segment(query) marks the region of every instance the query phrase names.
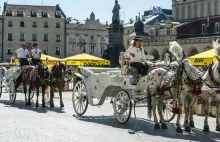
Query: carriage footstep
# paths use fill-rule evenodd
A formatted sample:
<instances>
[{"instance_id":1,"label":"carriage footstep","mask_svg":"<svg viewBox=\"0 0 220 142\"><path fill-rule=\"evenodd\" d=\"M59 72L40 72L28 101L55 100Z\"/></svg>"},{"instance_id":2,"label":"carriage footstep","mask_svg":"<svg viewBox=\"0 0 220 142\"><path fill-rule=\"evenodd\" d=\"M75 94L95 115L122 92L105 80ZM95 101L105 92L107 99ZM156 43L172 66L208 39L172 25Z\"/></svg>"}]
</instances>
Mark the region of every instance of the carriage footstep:
<instances>
[{"instance_id":1,"label":"carriage footstep","mask_svg":"<svg viewBox=\"0 0 220 142\"><path fill-rule=\"evenodd\" d=\"M134 134L137 133L133 130L128 130L128 133L130 134Z\"/></svg>"}]
</instances>

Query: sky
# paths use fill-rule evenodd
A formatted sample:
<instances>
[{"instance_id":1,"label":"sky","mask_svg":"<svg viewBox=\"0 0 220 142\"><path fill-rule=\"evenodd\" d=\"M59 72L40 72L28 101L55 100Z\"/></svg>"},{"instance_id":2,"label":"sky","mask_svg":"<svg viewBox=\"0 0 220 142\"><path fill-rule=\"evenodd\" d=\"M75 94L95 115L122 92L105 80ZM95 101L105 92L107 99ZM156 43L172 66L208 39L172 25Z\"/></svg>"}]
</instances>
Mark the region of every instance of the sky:
<instances>
[{"instance_id":1,"label":"sky","mask_svg":"<svg viewBox=\"0 0 220 142\"><path fill-rule=\"evenodd\" d=\"M73 19L75 18L80 20L84 20L88 17L89 17L92 10L95 14L97 20L98 18L100 21L105 23L107 20L110 24L111 23L112 15L112 10L114 6L115 2L115 0L0 0L1 11L3 8L4 2L8 2L10 4L18 4L37 5L41 5L54 6L58 3L62 9L65 13L67 17L72 17ZM121 14L121 20L125 20L125 22L129 22L130 17L131 18L135 19L135 16L140 12L141 15L143 15L145 11L150 9L151 7L156 6L167 9L172 9L172 0L118 0L118 2L121 8L120 12Z\"/></svg>"}]
</instances>

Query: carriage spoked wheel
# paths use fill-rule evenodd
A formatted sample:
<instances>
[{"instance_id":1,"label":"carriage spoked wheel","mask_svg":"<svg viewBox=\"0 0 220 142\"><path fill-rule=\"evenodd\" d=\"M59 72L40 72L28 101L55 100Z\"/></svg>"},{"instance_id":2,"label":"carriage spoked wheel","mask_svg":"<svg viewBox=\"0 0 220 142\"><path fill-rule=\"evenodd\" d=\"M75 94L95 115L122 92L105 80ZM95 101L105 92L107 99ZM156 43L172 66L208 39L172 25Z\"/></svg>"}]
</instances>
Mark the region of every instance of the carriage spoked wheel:
<instances>
[{"instance_id":1,"label":"carriage spoked wheel","mask_svg":"<svg viewBox=\"0 0 220 142\"><path fill-rule=\"evenodd\" d=\"M2 81L0 81L0 97L1 99L3 85Z\"/></svg>"},{"instance_id":2,"label":"carriage spoked wheel","mask_svg":"<svg viewBox=\"0 0 220 142\"><path fill-rule=\"evenodd\" d=\"M118 92L117 93L115 97L114 99L113 97L113 105L114 113L118 122L122 124L126 123L129 119L131 114L132 107L132 103L131 103L129 94L126 91L122 90Z\"/></svg>"},{"instance_id":3,"label":"carriage spoked wheel","mask_svg":"<svg viewBox=\"0 0 220 142\"><path fill-rule=\"evenodd\" d=\"M75 111L79 116L83 115L86 111L88 106L88 100L87 96L86 87L83 81L81 80L77 82L74 87L72 97L73 107Z\"/></svg>"},{"instance_id":4,"label":"carriage spoked wheel","mask_svg":"<svg viewBox=\"0 0 220 142\"><path fill-rule=\"evenodd\" d=\"M174 103L173 99L167 99L169 100L164 100L163 111L162 111L164 119L165 122L169 122L173 120L175 118L175 114L173 112L172 114L172 109L173 109L175 105L172 103Z\"/></svg>"},{"instance_id":5,"label":"carriage spoked wheel","mask_svg":"<svg viewBox=\"0 0 220 142\"><path fill-rule=\"evenodd\" d=\"M11 80L13 81L10 81L10 86L9 84L10 88L9 91L9 96L11 104L15 104L14 103L16 99L16 92L14 91L15 87L15 82L16 84L15 80Z\"/></svg>"}]
</instances>

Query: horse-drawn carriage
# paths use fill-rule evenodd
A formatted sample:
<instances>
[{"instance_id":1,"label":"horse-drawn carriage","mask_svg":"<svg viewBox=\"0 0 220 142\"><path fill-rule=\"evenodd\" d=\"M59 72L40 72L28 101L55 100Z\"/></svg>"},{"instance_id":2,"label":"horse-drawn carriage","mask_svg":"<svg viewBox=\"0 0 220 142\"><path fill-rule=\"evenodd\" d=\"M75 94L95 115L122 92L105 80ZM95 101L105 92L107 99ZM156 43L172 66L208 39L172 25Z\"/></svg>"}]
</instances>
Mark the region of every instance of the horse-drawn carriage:
<instances>
[{"instance_id":1,"label":"horse-drawn carriage","mask_svg":"<svg viewBox=\"0 0 220 142\"><path fill-rule=\"evenodd\" d=\"M89 104L93 106L98 106L103 104L107 97L111 97L113 102L113 106L114 114L116 118L119 123L125 123L129 120L133 106L135 115L135 109L137 102L139 105L137 106L147 106L147 99L146 92L137 89L137 83L138 75L137 70L129 65L128 59L126 59L124 53L122 52L119 59L120 59L121 68L107 68L85 67L78 67L81 73L75 73L76 78L72 97L73 107L75 111L79 116L83 115L86 111ZM171 121L176 115L171 112L173 107L172 100L168 99L164 101L163 112L163 116L166 117L165 120L167 122ZM94 99L98 99L99 101L98 103L94 103ZM153 70L152 66L150 70Z\"/></svg>"}]
</instances>

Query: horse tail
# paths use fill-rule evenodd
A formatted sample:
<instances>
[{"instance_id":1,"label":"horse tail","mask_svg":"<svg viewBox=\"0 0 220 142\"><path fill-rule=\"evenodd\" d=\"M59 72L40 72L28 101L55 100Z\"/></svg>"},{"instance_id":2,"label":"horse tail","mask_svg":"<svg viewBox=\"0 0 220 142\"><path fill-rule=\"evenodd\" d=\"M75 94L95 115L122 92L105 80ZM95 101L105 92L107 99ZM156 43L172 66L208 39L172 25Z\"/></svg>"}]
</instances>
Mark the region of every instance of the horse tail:
<instances>
[{"instance_id":1,"label":"horse tail","mask_svg":"<svg viewBox=\"0 0 220 142\"><path fill-rule=\"evenodd\" d=\"M148 99L147 97L148 103L148 116L151 120L152 114L152 102L150 90L149 86L148 85L147 91Z\"/></svg>"}]
</instances>

